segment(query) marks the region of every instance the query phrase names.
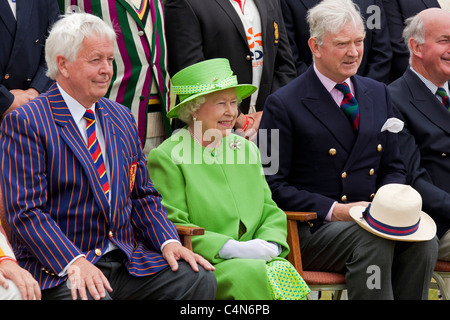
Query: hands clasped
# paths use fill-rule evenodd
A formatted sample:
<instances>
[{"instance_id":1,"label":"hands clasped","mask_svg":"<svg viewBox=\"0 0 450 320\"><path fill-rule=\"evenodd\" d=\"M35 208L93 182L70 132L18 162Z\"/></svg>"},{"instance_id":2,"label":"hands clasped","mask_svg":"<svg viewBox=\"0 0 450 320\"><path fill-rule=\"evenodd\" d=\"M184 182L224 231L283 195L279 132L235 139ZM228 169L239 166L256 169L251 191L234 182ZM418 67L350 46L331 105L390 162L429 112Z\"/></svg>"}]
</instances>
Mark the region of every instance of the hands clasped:
<instances>
[{"instance_id":1,"label":"hands clasped","mask_svg":"<svg viewBox=\"0 0 450 320\"><path fill-rule=\"evenodd\" d=\"M279 255L280 251L278 245L264 240L258 239L252 239L254 240L244 241L228 240L224 245L219 252L219 257L226 259L236 258L257 259L261 259L266 261L266 262L270 261L275 257Z\"/></svg>"}]
</instances>

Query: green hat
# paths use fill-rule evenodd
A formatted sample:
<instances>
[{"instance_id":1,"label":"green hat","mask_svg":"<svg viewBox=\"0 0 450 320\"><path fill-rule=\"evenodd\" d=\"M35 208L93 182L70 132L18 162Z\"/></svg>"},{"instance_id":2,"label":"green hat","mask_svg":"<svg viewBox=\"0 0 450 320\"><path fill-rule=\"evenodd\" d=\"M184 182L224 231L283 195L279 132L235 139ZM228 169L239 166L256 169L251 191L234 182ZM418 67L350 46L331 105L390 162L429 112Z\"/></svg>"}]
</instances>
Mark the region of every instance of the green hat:
<instances>
[{"instance_id":1,"label":"green hat","mask_svg":"<svg viewBox=\"0 0 450 320\"><path fill-rule=\"evenodd\" d=\"M166 117L173 118L177 118L180 110L185 103L201 96L209 94L214 92L231 88L236 88L237 95L242 99L246 98L256 91L257 87L249 84L238 84L236 75L234 76L228 60L224 58L217 58L200 62L187 67L175 74L171 80L171 97L172 103L169 111ZM178 95L180 103L174 106L175 99L175 95Z\"/></svg>"}]
</instances>

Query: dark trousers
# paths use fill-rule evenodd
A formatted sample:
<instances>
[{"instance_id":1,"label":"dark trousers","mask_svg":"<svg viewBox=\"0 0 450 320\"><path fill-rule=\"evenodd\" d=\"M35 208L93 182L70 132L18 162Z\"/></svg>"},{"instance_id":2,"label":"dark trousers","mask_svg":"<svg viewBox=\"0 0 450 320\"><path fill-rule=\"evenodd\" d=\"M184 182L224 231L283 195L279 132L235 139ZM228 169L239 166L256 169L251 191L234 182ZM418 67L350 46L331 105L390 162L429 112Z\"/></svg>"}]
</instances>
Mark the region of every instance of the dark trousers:
<instances>
[{"instance_id":1,"label":"dark trousers","mask_svg":"<svg viewBox=\"0 0 450 320\"><path fill-rule=\"evenodd\" d=\"M415 242L393 241L379 237L365 230L354 222L330 222L322 226L312 234L307 223L299 223L299 231L303 266L304 270L321 271L327 271L345 273L349 299L380 300L401 299L413 300L428 298L428 291L432 273L436 262L439 242L436 237L428 241Z\"/></svg>"},{"instance_id":2,"label":"dark trousers","mask_svg":"<svg viewBox=\"0 0 450 320\"><path fill-rule=\"evenodd\" d=\"M179 267L175 273L168 267L153 275L142 277L131 276L123 263L125 256L119 249L106 254L95 264L105 275L113 289L111 293L106 292L106 296L103 300L214 300L216 291L217 284L214 274L210 271L205 270L199 265L199 272L193 271L189 264L182 260L178 261ZM69 283L65 283L56 287L42 291L42 300L72 300ZM89 299L93 299L92 298L87 290Z\"/></svg>"}]
</instances>

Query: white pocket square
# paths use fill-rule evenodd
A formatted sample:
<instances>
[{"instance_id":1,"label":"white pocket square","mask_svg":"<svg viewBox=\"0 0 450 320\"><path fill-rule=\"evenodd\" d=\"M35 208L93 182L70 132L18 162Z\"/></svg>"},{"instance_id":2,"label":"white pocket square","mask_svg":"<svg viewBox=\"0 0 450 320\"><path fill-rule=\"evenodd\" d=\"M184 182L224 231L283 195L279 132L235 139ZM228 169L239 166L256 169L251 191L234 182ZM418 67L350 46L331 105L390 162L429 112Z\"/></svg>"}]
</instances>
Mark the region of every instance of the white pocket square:
<instances>
[{"instance_id":1,"label":"white pocket square","mask_svg":"<svg viewBox=\"0 0 450 320\"><path fill-rule=\"evenodd\" d=\"M400 120L397 118L389 118L382 127L381 132L386 131L386 130L393 133L397 133L401 131L402 130L404 126L404 122Z\"/></svg>"}]
</instances>

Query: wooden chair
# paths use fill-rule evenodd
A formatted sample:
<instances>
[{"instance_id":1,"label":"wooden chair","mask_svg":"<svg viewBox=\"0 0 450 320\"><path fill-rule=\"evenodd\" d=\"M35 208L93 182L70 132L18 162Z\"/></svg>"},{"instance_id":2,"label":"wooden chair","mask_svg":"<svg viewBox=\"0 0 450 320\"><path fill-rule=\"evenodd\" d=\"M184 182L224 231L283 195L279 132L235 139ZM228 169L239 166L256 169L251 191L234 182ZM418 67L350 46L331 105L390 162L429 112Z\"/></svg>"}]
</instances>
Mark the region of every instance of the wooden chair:
<instances>
[{"instance_id":1,"label":"wooden chair","mask_svg":"<svg viewBox=\"0 0 450 320\"><path fill-rule=\"evenodd\" d=\"M192 250L192 236L203 235L205 230L201 227L199 227L181 226L177 225L177 230L181 240L182 245L191 250Z\"/></svg>"},{"instance_id":2,"label":"wooden chair","mask_svg":"<svg viewBox=\"0 0 450 320\"><path fill-rule=\"evenodd\" d=\"M449 278L450 278L450 262L441 260L438 260L434 271L432 275L432 278L436 281L431 283L430 287L433 288L439 289L443 299L444 300L450 300L450 294L449 289L446 285L444 279Z\"/></svg>"},{"instance_id":3,"label":"wooden chair","mask_svg":"<svg viewBox=\"0 0 450 320\"><path fill-rule=\"evenodd\" d=\"M288 234L287 241L290 248L290 252L287 258L294 266L299 273L301 275L312 291L334 291L333 300L341 300L342 292L346 288L345 279L345 274L329 272L303 270L301 255L300 244L297 225L297 222L307 222L316 219L317 215L315 212L298 212L286 211Z\"/></svg>"}]
</instances>

